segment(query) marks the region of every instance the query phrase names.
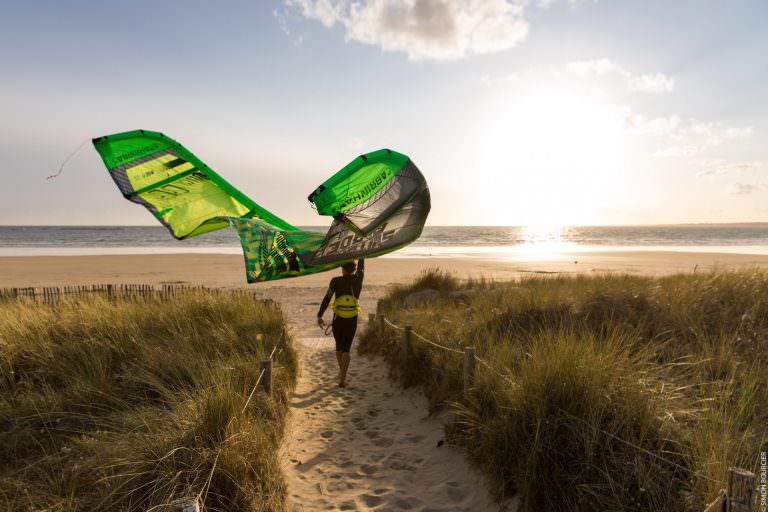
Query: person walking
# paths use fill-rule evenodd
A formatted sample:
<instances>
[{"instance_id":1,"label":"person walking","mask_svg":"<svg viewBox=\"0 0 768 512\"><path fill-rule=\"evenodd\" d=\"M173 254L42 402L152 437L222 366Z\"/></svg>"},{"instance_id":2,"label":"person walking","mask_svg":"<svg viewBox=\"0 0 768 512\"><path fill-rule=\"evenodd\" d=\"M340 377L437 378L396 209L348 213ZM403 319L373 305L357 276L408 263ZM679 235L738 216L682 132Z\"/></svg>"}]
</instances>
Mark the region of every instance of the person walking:
<instances>
[{"instance_id":1,"label":"person walking","mask_svg":"<svg viewBox=\"0 0 768 512\"><path fill-rule=\"evenodd\" d=\"M332 308L333 312L332 329L336 347L336 357L339 368L339 387L346 387L346 379L350 361L350 350L357 327L358 316L360 311L359 300L362 289L364 270L364 259L359 259L357 265L352 261L342 266L342 275L332 278L317 315L317 323L322 329L326 326L323 316L331 301L335 297Z\"/></svg>"}]
</instances>

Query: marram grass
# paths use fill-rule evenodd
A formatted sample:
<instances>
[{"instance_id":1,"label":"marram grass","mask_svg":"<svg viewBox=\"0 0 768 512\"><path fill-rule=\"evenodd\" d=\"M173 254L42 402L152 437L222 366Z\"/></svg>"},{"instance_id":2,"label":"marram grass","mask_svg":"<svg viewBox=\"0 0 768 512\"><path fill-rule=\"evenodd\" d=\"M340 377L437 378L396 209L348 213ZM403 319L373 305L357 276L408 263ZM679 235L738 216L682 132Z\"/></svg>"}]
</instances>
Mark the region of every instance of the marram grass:
<instances>
[{"instance_id":1,"label":"marram grass","mask_svg":"<svg viewBox=\"0 0 768 512\"><path fill-rule=\"evenodd\" d=\"M640 510L700 512L725 484L727 467L736 466L757 472L760 451L768 449L768 274L761 270L677 275L660 278L617 276L530 278L517 282L463 281L434 269L409 285L396 288L380 303L380 312L397 325L411 324L416 332L451 348L476 347L478 356L490 364L490 370L478 364L475 386L468 395L462 395L462 357L413 339L413 357L404 360L401 331L373 326L364 333L360 351L383 354L391 364L391 374L406 385L423 385L435 408L450 406L456 415L448 433L452 442L464 446L478 465L490 475L500 499L520 493L524 511L621 511ZM407 301L410 294L426 289L437 290L421 302Z\"/></svg>"},{"instance_id":2,"label":"marram grass","mask_svg":"<svg viewBox=\"0 0 768 512\"><path fill-rule=\"evenodd\" d=\"M0 509L11 511L163 511L177 498L200 497L206 511L282 511L286 491L277 457L289 389L295 381L296 359L289 338L282 342L275 357L272 399L258 389L244 412L244 405L259 375L259 360L267 357L283 335L285 322L279 309L241 294L195 291L167 299L130 300L99 297L65 300L51 306L22 300L0 304Z\"/></svg>"}]
</instances>

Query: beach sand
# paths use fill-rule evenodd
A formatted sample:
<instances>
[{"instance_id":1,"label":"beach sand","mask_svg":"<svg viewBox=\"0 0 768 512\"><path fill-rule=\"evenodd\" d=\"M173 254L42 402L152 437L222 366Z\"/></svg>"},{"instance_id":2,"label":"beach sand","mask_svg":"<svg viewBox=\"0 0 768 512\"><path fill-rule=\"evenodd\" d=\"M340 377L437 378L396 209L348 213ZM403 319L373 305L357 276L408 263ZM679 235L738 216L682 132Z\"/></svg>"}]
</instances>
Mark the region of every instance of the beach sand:
<instances>
[{"instance_id":1,"label":"beach sand","mask_svg":"<svg viewBox=\"0 0 768 512\"><path fill-rule=\"evenodd\" d=\"M515 502L499 504L494 501L481 474L468 462L458 448L437 443L443 439L443 417L428 415L426 398L416 389L404 390L387 379L387 365L382 359L358 357L354 352L350 372L350 389L338 389L332 337L325 337L315 323L315 316L328 280L339 271L248 286L258 294L281 302L299 353L301 367L297 386L291 397L289 420L280 456L288 483L289 511L341 510L488 511L515 510ZM487 277L503 280L532 275L619 273L652 275L720 269L768 267L768 256L729 254L638 251L605 252L554 255L543 259L443 258L379 258L366 263L366 281L361 299L364 320L392 284L409 281L423 269L439 267L465 277ZM33 287L115 283L173 283L200 284L213 287L246 287L241 256L206 254L177 255L0 257L0 287Z\"/></svg>"},{"instance_id":2,"label":"beach sand","mask_svg":"<svg viewBox=\"0 0 768 512\"><path fill-rule=\"evenodd\" d=\"M556 254L539 257L518 256L506 258L479 255L459 258L377 258L367 262L367 285L383 286L408 281L422 270L437 267L452 271L463 277L491 277L497 279L512 279L531 274L561 273L566 274L623 273L645 275L658 275L676 272L703 271L714 268L725 269L768 266L768 255L662 251L604 251ZM150 284L173 283L199 284L214 287L246 287L243 258L238 255L216 254L158 254L153 255L47 256L12 256L0 257L0 287L32 287L111 283L135 283ZM329 272L304 277L250 285L252 289L263 290L274 288L311 288L324 287L330 279Z\"/></svg>"}]
</instances>

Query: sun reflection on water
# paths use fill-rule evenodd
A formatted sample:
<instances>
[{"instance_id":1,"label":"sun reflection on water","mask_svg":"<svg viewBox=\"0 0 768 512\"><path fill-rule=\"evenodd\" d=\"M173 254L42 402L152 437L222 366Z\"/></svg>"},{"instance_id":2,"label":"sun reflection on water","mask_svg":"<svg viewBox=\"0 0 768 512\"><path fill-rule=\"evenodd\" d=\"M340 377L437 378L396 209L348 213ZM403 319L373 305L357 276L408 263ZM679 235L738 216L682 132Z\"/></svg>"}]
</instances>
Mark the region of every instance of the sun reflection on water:
<instances>
[{"instance_id":1,"label":"sun reflection on water","mask_svg":"<svg viewBox=\"0 0 768 512\"><path fill-rule=\"evenodd\" d=\"M527 258L542 259L551 259L561 255L565 252L573 250L575 244L567 239L566 234L567 229L566 226L555 224L535 224L522 227L521 235L522 243L519 247L519 252L524 254Z\"/></svg>"}]
</instances>

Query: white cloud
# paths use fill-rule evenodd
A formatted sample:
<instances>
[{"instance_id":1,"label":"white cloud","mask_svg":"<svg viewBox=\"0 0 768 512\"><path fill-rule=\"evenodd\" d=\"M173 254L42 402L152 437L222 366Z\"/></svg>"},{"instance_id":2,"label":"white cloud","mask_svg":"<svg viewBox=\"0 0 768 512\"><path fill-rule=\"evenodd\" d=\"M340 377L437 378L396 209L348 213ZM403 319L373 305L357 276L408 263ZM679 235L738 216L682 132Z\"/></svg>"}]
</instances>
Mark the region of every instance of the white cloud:
<instances>
[{"instance_id":1,"label":"white cloud","mask_svg":"<svg viewBox=\"0 0 768 512\"><path fill-rule=\"evenodd\" d=\"M653 154L654 157L662 159L681 158L689 158L696 155L700 150L699 146L687 145L685 146L676 146L668 147L664 149L658 150Z\"/></svg>"},{"instance_id":2,"label":"white cloud","mask_svg":"<svg viewBox=\"0 0 768 512\"><path fill-rule=\"evenodd\" d=\"M536 0L536 6L543 9L548 9L554 4L558 2L558 0ZM567 0L567 3L572 6L576 4L580 0ZM594 0L595 3L599 0Z\"/></svg>"},{"instance_id":3,"label":"white cloud","mask_svg":"<svg viewBox=\"0 0 768 512\"><path fill-rule=\"evenodd\" d=\"M434 59L438 60L457 59L474 54L492 53L511 48L524 40L528 34L529 26L523 16L524 12L522 2L502 0L385 0L284 0L289 8L298 9L304 18L316 20L329 27L339 24L345 28L347 40L380 46L383 50L405 52L411 60Z\"/></svg>"},{"instance_id":4,"label":"white cloud","mask_svg":"<svg viewBox=\"0 0 768 512\"><path fill-rule=\"evenodd\" d=\"M623 76L629 75L628 73L620 67L608 59L595 59L591 60L587 60L570 62L566 66L567 71L583 76L594 74L600 76L615 72Z\"/></svg>"},{"instance_id":5,"label":"white cloud","mask_svg":"<svg viewBox=\"0 0 768 512\"><path fill-rule=\"evenodd\" d=\"M341 12L347 2L337 2L333 0L289 0L285 3L289 6L293 6L298 7L305 18L317 20L327 27L331 27L338 21L340 21Z\"/></svg>"},{"instance_id":6,"label":"white cloud","mask_svg":"<svg viewBox=\"0 0 768 512\"><path fill-rule=\"evenodd\" d=\"M690 162L703 168L696 174L701 177L730 174L742 174L758 170L763 168L764 164L758 161L750 162L733 162L729 163L721 159L711 159L707 160L699 160Z\"/></svg>"},{"instance_id":7,"label":"white cloud","mask_svg":"<svg viewBox=\"0 0 768 512\"><path fill-rule=\"evenodd\" d=\"M656 94L674 91L675 79L661 73L654 73L631 77L628 81L628 86L631 91L643 92Z\"/></svg>"},{"instance_id":8,"label":"white cloud","mask_svg":"<svg viewBox=\"0 0 768 512\"><path fill-rule=\"evenodd\" d=\"M704 122L693 119L691 119L687 127L680 135L689 135L698 136L704 138L706 144L710 146L719 146L724 141L737 139L751 136L755 132L752 126L740 127L727 126L721 123L709 122Z\"/></svg>"},{"instance_id":9,"label":"white cloud","mask_svg":"<svg viewBox=\"0 0 768 512\"><path fill-rule=\"evenodd\" d=\"M676 115L651 118L635 113L628 105L615 105L614 108L615 115L617 115L625 128L639 134L661 136L674 136L682 121L680 117Z\"/></svg>"},{"instance_id":10,"label":"white cloud","mask_svg":"<svg viewBox=\"0 0 768 512\"><path fill-rule=\"evenodd\" d=\"M566 66L567 71L583 77L591 75L600 76L604 76L614 74L622 78L625 82L627 87L630 91L656 94L672 92L674 89L675 79L659 72L649 74L635 75L607 58L569 62Z\"/></svg>"},{"instance_id":11,"label":"white cloud","mask_svg":"<svg viewBox=\"0 0 768 512\"><path fill-rule=\"evenodd\" d=\"M273 15L277 21L278 25L285 35L289 37L294 44L298 46L303 42L303 36L299 35L297 36L292 33L289 27L284 13L279 11L278 9L273 9Z\"/></svg>"},{"instance_id":12,"label":"white cloud","mask_svg":"<svg viewBox=\"0 0 768 512\"><path fill-rule=\"evenodd\" d=\"M707 147L718 146L724 141L728 141L753 135L755 130L751 127L741 127L729 126L722 123L704 122L694 119L683 120L677 115L664 116L652 118L636 113L627 105L613 105L614 114L626 129L641 135L666 136L680 143L679 145L657 151L654 155L659 158L690 157L701 152ZM684 140L687 144L681 144Z\"/></svg>"},{"instance_id":13,"label":"white cloud","mask_svg":"<svg viewBox=\"0 0 768 512\"><path fill-rule=\"evenodd\" d=\"M752 184L737 182L729 185L728 189L728 193L734 195L744 195L751 194L758 191L763 190L768 188L768 184Z\"/></svg>"}]
</instances>

